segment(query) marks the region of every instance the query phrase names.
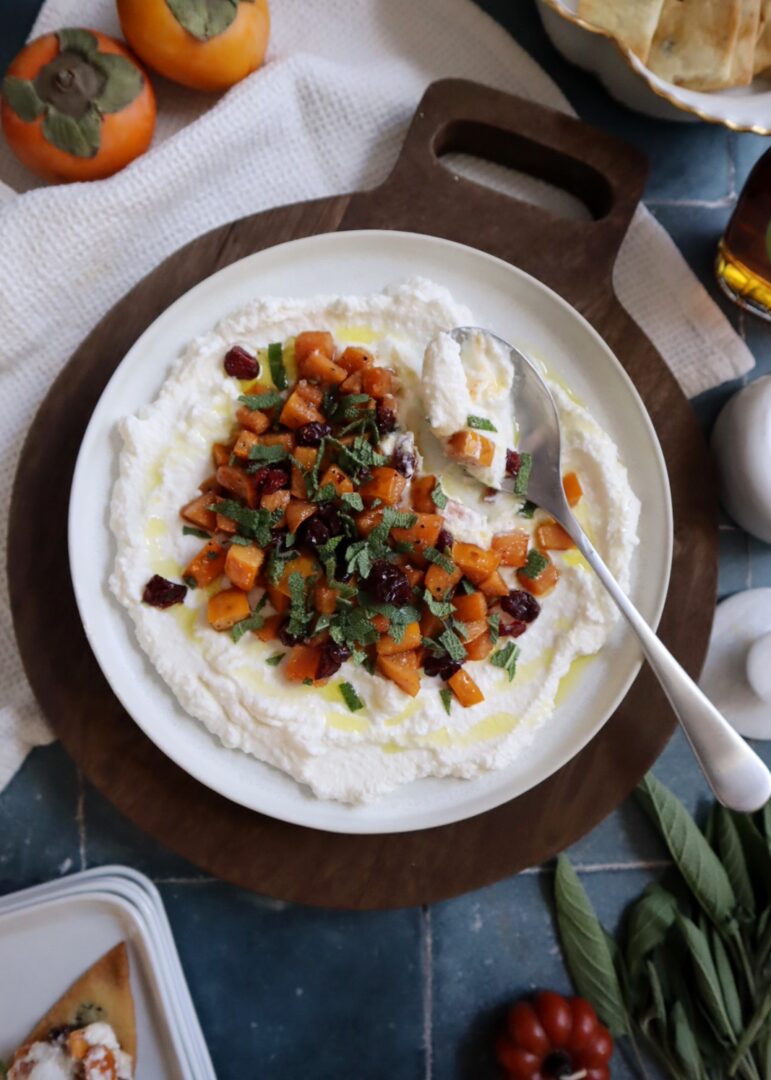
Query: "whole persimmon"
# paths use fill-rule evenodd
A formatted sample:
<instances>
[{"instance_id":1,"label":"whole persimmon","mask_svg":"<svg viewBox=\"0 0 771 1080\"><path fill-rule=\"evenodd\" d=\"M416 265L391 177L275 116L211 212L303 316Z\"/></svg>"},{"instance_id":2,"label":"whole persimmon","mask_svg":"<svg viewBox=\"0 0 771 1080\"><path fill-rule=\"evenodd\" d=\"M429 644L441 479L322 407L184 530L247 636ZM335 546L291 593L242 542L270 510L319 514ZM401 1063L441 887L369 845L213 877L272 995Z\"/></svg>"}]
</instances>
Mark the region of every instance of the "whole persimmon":
<instances>
[{"instance_id":1,"label":"whole persimmon","mask_svg":"<svg viewBox=\"0 0 771 1080\"><path fill-rule=\"evenodd\" d=\"M156 110L154 91L145 73L123 44L94 30L63 29L34 40L23 49L12 62L3 81L0 114L4 134L13 152L27 167L45 179L56 181L82 181L109 177L147 150L155 128Z\"/></svg>"},{"instance_id":2,"label":"whole persimmon","mask_svg":"<svg viewBox=\"0 0 771 1080\"><path fill-rule=\"evenodd\" d=\"M267 0L116 0L123 33L131 46L146 64L168 78L191 88L209 91L223 90L243 79L262 64L268 43L270 20Z\"/></svg>"}]
</instances>

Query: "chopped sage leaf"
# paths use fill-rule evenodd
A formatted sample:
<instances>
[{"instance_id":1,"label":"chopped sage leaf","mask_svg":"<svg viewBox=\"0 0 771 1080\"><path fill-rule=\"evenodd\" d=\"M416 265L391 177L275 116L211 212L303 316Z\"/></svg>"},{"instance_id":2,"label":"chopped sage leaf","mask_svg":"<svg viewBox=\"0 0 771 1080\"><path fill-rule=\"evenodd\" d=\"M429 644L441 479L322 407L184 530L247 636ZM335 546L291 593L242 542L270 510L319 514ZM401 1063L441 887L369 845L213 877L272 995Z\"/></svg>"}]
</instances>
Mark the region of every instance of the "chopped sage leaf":
<instances>
[{"instance_id":1,"label":"chopped sage leaf","mask_svg":"<svg viewBox=\"0 0 771 1080\"><path fill-rule=\"evenodd\" d=\"M497 428L492 423L489 419L482 417L473 415L469 415L467 418L467 425L469 428L493 432L497 432Z\"/></svg>"},{"instance_id":2,"label":"chopped sage leaf","mask_svg":"<svg viewBox=\"0 0 771 1080\"><path fill-rule=\"evenodd\" d=\"M442 487L440 478L437 478L434 486L431 492L431 499L438 509L444 509L446 506L448 501L447 496Z\"/></svg>"},{"instance_id":3,"label":"chopped sage leaf","mask_svg":"<svg viewBox=\"0 0 771 1080\"><path fill-rule=\"evenodd\" d=\"M515 494L522 496L526 496L533 463L531 454L524 452L520 454L520 466L515 480L513 489Z\"/></svg>"},{"instance_id":4,"label":"chopped sage leaf","mask_svg":"<svg viewBox=\"0 0 771 1080\"><path fill-rule=\"evenodd\" d=\"M209 533L201 529L186 525L183 528L183 535L188 535L207 540L211 538Z\"/></svg>"},{"instance_id":5,"label":"chopped sage leaf","mask_svg":"<svg viewBox=\"0 0 771 1080\"><path fill-rule=\"evenodd\" d=\"M265 660L266 664L272 666L276 666L282 661L285 656L285 653L277 653L272 655Z\"/></svg>"},{"instance_id":6,"label":"chopped sage leaf","mask_svg":"<svg viewBox=\"0 0 771 1080\"><path fill-rule=\"evenodd\" d=\"M237 400L244 405L251 411L267 409L275 406L281 404L282 400L281 395L276 391L269 391L255 395L240 395Z\"/></svg>"},{"instance_id":7,"label":"chopped sage leaf","mask_svg":"<svg viewBox=\"0 0 771 1080\"><path fill-rule=\"evenodd\" d=\"M519 575L523 576L529 579L535 579L545 570L549 563L548 558L535 549L531 549L528 553L526 564L518 570Z\"/></svg>"},{"instance_id":8,"label":"chopped sage leaf","mask_svg":"<svg viewBox=\"0 0 771 1080\"><path fill-rule=\"evenodd\" d=\"M537 508L536 504L528 500L526 500L522 505L518 511L519 516L528 519L532 519Z\"/></svg>"},{"instance_id":9,"label":"chopped sage leaf","mask_svg":"<svg viewBox=\"0 0 771 1080\"><path fill-rule=\"evenodd\" d=\"M495 666L503 669L506 673L510 682L512 681L516 673L517 661L520 651L519 647L512 642L510 642L491 656L491 663Z\"/></svg>"},{"instance_id":10,"label":"chopped sage leaf","mask_svg":"<svg viewBox=\"0 0 771 1080\"><path fill-rule=\"evenodd\" d=\"M347 682L342 682L339 687L341 695L350 711L354 712L364 708L364 703L361 699L353 686Z\"/></svg>"},{"instance_id":11,"label":"chopped sage leaf","mask_svg":"<svg viewBox=\"0 0 771 1080\"><path fill-rule=\"evenodd\" d=\"M455 609L451 602L436 600L428 589L424 590L423 598L430 612L434 615L440 618L445 618L453 614Z\"/></svg>"},{"instance_id":12,"label":"chopped sage leaf","mask_svg":"<svg viewBox=\"0 0 771 1080\"><path fill-rule=\"evenodd\" d=\"M447 714L450 716L453 697L452 691L447 687L440 689L439 693L444 708Z\"/></svg>"},{"instance_id":13,"label":"chopped sage leaf","mask_svg":"<svg viewBox=\"0 0 771 1080\"><path fill-rule=\"evenodd\" d=\"M280 390L286 389L288 384L287 375L283 358L283 348L281 343L272 343L268 345L268 359L271 376L275 386Z\"/></svg>"},{"instance_id":14,"label":"chopped sage leaf","mask_svg":"<svg viewBox=\"0 0 771 1080\"><path fill-rule=\"evenodd\" d=\"M424 552L424 555L428 561L437 565L447 573L452 574L456 569L455 565L449 557L434 547L427 547Z\"/></svg>"}]
</instances>

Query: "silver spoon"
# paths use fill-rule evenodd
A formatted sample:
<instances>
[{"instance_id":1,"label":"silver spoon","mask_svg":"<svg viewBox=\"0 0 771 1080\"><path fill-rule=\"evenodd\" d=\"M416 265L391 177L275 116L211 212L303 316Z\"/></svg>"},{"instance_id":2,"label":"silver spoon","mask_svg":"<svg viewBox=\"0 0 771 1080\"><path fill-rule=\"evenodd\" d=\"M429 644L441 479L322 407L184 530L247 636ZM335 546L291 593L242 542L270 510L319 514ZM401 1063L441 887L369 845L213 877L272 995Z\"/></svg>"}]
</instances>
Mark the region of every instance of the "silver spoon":
<instances>
[{"instance_id":1,"label":"silver spoon","mask_svg":"<svg viewBox=\"0 0 771 1080\"><path fill-rule=\"evenodd\" d=\"M462 347L471 336L484 335L509 354L515 372L513 390L521 449L532 455L532 468L528 485L528 498L562 525L613 599L639 640L646 658L664 691L716 798L724 805L737 811L752 812L762 807L771 796L771 773L759 757L710 702L655 634L622 590L577 522L564 495L561 470L561 438L558 414L550 392L534 365L522 352L487 330L474 327L457 327L449 335ZM513 481L503 480L500 490L513 492Z\"/></svg>"}]
</instances>

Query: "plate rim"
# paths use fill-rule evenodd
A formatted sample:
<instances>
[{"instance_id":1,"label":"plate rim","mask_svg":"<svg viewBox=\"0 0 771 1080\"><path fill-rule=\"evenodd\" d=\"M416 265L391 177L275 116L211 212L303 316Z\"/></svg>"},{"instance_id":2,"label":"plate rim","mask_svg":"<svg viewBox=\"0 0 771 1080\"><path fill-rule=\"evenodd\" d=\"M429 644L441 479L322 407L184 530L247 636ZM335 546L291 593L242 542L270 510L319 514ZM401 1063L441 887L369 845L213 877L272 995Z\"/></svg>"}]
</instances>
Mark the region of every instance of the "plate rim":
<instances>
[{"instance_id":1,"label":"plate rim","mask_svg":"<svg viewBox=\"0 0 771 1080\"><path fill-rule=\"evenodd\" d=\"M666 498L661 510L666 540L665 567L650 625L657 630L669 593L674 545L674 515L667 464L653 422L634 382L610 346L584 316L575 307L542 281L506 260L469 245L430 234L406 230L365 228L315 233L268 245L216 270L183 293L150 322L120 360L100 394L83 433L73 470L67 518L68 563L78 616L95 659L110 689L130 718L164 755L190 776L216 794L252 812L296 826L347 836L374 836L418 831L455 824L479 816L527 793L568 765L602 730L628 694L642 666L642 658L630 665L628 675L603 719L573 743L571 752L561 755L556 764L512 798L491 796L471 812L461 809L457 812L440 809L427 821L373 822L354 818L338 825L313 821L313 809L304 813L305 803L299 803L297 812L281 812L257 806L211 782L206 776L204 767L191 766L154 737L151 724L138 719L126 696L113 683L88 617L87 601L75 570L76 521L80 491L87 465L89 442L95 439L103 401L108 398L113 383L163 319L172 318L176 309L220 279L234 274L247 263L260 260L271 253L305 245L336 243L381 237L390 240L417 242L436 248L449 248L482 260L528 283L577 323L614 368L625 385L655 451L655 462ZM135 628L127 613L110 597L100 596L97 602L116 606L116 614L129 622L133 649L146 661L152 664L136 639ZM221 743L200 721L186 713L188 720L198 726L224 749ZM337 804L333 801L310 797L308 805ZM221 310L216 320L226 319L234 310ZM104 524L111 546L115 541L108 523ZM165 688L185 711L165 682ZM273 768L255 757L264 768ZM351 809L345 804L339 804L342 810Z\"/></svg>"}]
</instances>

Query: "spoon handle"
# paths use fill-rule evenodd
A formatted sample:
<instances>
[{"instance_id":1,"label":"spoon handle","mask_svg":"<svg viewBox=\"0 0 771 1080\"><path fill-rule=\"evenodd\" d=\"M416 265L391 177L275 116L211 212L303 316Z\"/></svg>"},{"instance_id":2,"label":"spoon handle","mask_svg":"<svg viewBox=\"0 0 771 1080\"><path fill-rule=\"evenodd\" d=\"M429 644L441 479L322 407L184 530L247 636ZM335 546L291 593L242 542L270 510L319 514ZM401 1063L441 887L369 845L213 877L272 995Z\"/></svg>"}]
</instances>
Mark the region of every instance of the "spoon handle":
<instances>
[{"instance_id":1,"label":"spoon handle","mask_svg":"<svg viewBox=\"0 0 771 1080\"><path fill-rule=\"evenodd\" d=\"M651 629L620 587L591 543L570 514L570 519L561 522L619 608L638 638L648 663L657 677L685 733L710 787L719 802L733 810L751 812L760 809L771 796L771 773L760 758L712 704Z\"/></svg>"}]
</instances>

